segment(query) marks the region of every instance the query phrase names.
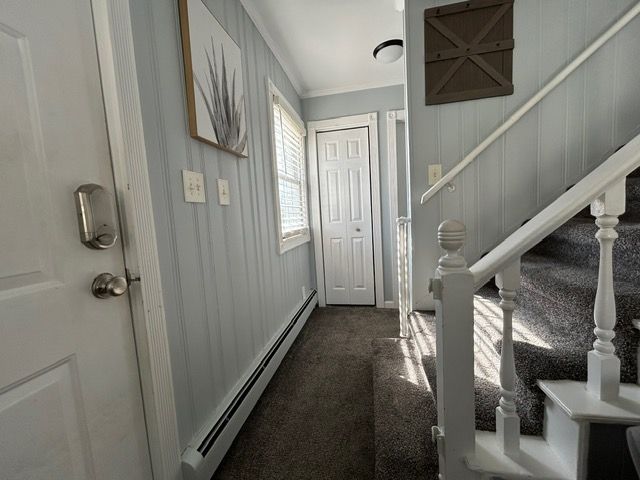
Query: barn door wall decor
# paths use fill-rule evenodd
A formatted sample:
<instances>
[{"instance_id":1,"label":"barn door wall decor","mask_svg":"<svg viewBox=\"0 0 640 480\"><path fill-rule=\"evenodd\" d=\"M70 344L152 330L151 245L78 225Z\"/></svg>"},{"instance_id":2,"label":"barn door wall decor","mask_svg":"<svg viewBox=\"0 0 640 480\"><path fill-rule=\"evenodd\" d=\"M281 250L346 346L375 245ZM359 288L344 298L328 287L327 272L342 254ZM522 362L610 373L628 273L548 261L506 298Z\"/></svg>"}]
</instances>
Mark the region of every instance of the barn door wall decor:
<instances>
[{"instance_id":1,"label":"barn door wall decor","mask_svg":"<svg viewBox=\"0 0 640 480\"><path fill-rule=\"evenodd\" d=\"M426 9L424 13L425 29L425 72L426 104L430 105L513 94L512 75L512 57L514 45L513 32L513 0L470 0L464 2Z\"/></svg>"}]
</instances>

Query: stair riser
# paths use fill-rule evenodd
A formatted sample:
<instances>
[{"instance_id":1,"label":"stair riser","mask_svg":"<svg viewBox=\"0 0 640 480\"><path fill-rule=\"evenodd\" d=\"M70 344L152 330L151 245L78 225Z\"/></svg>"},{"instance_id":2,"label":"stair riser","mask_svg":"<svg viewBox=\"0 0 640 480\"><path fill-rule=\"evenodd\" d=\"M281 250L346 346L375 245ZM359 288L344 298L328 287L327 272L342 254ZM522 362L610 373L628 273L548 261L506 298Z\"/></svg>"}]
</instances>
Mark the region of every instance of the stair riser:
<instances>
[{"instance_id":1,"label":"stair riser","mask_svg":"<svg viewBox=\"0 0 640 480\"><path fill-rule=\"evenodd\" d=\"M577 422L568 417L566 413L556 404L547 398L545 401L544 418L544 429L543 436L547 442L566 465L570 472L576 472L576 480L582 480L586 478L586 472L588 426L585 424Z\"/></svg>"}]
</instances>

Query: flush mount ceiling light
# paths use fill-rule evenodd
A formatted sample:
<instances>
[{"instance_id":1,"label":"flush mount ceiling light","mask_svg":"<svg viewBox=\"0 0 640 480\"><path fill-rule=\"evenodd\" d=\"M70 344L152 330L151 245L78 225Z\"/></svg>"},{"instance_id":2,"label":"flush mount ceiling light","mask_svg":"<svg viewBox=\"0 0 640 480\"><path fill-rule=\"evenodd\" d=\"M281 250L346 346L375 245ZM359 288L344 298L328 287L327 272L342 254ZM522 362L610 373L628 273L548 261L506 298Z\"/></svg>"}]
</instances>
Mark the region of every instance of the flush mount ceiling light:
<instances>
[{"instance_id":1,"label":"flush mount ceiling light","mask_svg":"<svg viewBox=\"0 0 640 480\"><path fill-rule=\"evenodd\" d=\"M391 63L401 58L403 53L403 39L391 39L381 43L374 48L373 55L376 61L386 64Z\"/></svg>"}]
</instances>

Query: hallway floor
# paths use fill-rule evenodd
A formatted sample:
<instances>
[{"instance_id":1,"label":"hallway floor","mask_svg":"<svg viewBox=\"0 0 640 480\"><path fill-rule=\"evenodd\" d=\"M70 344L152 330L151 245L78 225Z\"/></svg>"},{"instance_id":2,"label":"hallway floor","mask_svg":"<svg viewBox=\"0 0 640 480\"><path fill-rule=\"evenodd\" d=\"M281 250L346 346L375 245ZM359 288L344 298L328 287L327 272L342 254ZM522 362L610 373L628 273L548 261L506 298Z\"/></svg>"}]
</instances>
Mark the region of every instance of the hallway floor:
<instances>
[{"instance_id":1,"label":"hallway floor","mask_svg":"<svg viewBox=\"0 0 640 480\"><path fill-rule=\"evenodd\" d=\"M235 440L213 478L217 480L324 479L372 479L374 475L374 427L371 341L375 338L397 337L398 333L398 321L397 310L376 309L372 307L330 307L315 309Z\"/></svg>"}]
</instances>

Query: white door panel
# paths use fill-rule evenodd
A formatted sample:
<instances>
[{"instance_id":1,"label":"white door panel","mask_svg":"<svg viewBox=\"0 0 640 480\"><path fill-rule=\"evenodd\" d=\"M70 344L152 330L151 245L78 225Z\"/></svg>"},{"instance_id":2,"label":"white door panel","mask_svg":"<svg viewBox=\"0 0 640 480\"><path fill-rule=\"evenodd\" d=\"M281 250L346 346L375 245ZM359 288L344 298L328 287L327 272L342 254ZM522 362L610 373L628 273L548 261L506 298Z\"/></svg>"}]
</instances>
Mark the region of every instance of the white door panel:
<instances>
[{"instance_id":1,"label":"white door panel","mask_svg":"<svg viewBox=\"0 0 640 480\"><path fill-rule=\"evenodd\" d=\"M81 183L97 183L114 192L90 3L85 0L61 0L54 2L32 2L0 0L0 197L0 417L0 476L3 480L102 479L149 479L151 475L130 313L127 296L100 301L89 292L94 277L102 272L124 275L121 243L109 250L91 250L80 244L73 193Z\"/></svg>"},{"instance_id":2,"label":"white door panel","mask_svg":"<svg viewBox=\"0 0 640 480\"><path fill-rule=\"evenodd\" d=\"M370 173L369 158L368 127L319 133L317 133L321 205L322 235L325 269L326 304L354 304L371 305L375 304Z\"/></svg>"}]
</instances>

